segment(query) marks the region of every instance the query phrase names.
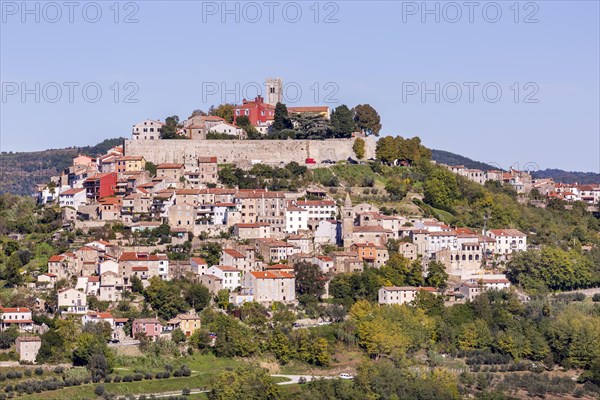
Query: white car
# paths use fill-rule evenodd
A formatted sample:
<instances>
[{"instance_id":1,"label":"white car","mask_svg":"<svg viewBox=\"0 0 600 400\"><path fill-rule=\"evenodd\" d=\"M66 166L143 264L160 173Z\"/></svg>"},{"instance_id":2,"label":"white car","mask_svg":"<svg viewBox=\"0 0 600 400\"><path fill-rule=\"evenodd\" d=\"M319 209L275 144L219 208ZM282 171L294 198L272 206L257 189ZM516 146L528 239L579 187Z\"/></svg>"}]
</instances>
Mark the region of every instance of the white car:
<instances>
[{"instance_id":1,"label":"white car","mask_svg":"<svg viewBox=\"0 0 600 400\"><path fill-rule=\"evenodd\" d=\"M342 379L344 379L349 380L354 378L351 374L345 373L341 373L339 377Z\"/></svg>"}]
</instances>

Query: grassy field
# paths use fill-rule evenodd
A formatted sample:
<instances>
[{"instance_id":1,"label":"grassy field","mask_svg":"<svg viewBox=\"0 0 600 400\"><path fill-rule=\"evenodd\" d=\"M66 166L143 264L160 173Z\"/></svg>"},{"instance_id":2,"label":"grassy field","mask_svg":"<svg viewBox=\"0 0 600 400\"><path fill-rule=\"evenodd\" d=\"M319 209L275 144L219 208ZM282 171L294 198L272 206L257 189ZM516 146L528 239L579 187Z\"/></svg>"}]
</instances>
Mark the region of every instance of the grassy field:
<instances>
[{"instance_id":1,"label":"grassy field","mask_svg":"<svg viewBox=\"0 0 600 400\"><path fill-rule=\"evenodd\" d=\"M217 358L211 355L195 355L171 360L155 359L153 357L119 358L120 364L116 366L115 374L123 375L132 374L136 371L148 371L153 372L164 371L164 365L168 363L176 369L183 364L188 365L192 371L192 375L188 377L183 377L154 380L145 380L134 382L104 383L105 390L109 393L121 396L133 394L146 394L179 391L185 388L196 389L207 387L211 378L227 368L235 367L244 361L225 358ZM97 384L89 384L52 391L18 397L19 399L38 400L58 400L62 399L77 400L97 399L94 390ZM199 395L195 398L201 399L206 398Z\"/></svg>"}]
</instances>

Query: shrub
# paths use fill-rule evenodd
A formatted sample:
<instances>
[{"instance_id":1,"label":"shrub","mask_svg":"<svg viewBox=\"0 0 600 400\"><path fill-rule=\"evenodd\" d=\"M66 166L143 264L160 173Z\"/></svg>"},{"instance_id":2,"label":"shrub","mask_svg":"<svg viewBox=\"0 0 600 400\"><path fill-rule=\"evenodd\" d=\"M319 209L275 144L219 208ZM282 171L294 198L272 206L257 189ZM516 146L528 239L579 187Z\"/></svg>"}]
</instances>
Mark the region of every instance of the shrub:
<instances>
[{"instance_id":1,"label":"shrub","mask_svg":"<svg viewBox=\"0 0 600 400\"><path fill-rule=\"evenodd\" d=\"M39 367L35 368L35 374L39 376L43 375L44 371L43 369L44 368Z\"/></svg>"},{"instance_id":2,"label":"shrub","mask_svg":"<svg viewBox=\"0 0 600 400\"><path fill-rule=\"evenodd\" d=\"M181 376L187 377L191 376L191 369L186 365L182 365L180 369Z\"/></svg>"},{"instance_id":3,"label":"shrub","mask_svg":"<svg viewBox=\"0 0 600 400\"><path fill-rule=\"evenodd\" d=\"M120 383L122 381L122 377L119 375L115 375L115 376L113 380L114 383Z\"/></svg>"},{"instance_id":4,"label":"shrub","mask_svg":"<svg viewBox=\"0 0 600 400\"><path fill-rule=\"evenodd\" d=\"M149 373L147 373L144 375L144 379L148 380L152 380L154 378L153 374L148 372Z\"/></svg>"},{"instance_id":5,"label":"shrub","mask_svg":"<svg viewBox=\"0 0 600 400\"><path fill-rule=\"evenodd\" d=\"M592 300L595 302L600 302L600 293L597 293L593 295Z\"/></svg>"},{"instance_id":6,"label":"shrub","mask_svg":"<svg viewBox=\"0 0 600 400\"><path fill-rule=\"evenodd\" d=\"M105 389L104 385L101 384L95 387L94 392L97 396L101 396L105 393Z\"/></svg>"},{"instance_id":7,"label":"shrub","mask_svg":"<svg viewBox=\"0 0 600 400\"><path fill-rule=\"evenodd\" d=\"M182 395L185 396L186 396L190 395L191 391L189 388L184 388L182 391Z\"/></svg>"},{"instance_id":8,"label":"shrub","mask_svg":"<svg viewBox=\"0 0 600 400\"><path fill-rule=\"evenodd\" d=\"M60 366L54 368L53 372L57 374L62 374L64 372L64 368Z\"/></svg>"}]
</instances>

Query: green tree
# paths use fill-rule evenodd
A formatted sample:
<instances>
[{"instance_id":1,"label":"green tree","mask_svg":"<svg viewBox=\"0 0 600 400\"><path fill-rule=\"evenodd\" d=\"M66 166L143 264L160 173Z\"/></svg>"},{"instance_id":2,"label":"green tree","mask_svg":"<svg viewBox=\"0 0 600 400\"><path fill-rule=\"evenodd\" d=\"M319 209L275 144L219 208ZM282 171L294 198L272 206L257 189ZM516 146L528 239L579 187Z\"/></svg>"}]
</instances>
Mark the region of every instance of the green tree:
<instances>
[{"instance_id":1,"label":"green tree","mask_svg":"<svg viewBox=\"0 0 600 400\"><path fill-rule=\"evenodd\" d=\"M17 251L17 252L12 253L5 265L3 270L0 270L0 278L6 281L6 287L15 287L19 285L23 282L23 277L21 274L21 269L23 265L22 259L19 254L21 252Z\"/></svg>"},{"instance_id":2,"label":"green tree","mask_svg":"<svg viewBox=\"0 0 600 400\"><path fill-rule=\"evenodd\" d=\"M286 105L282 103L278 102L276 105L275 110L273 123L271 127L273 131L277 132L281 131L285 129L292 129L293 127L292 121L288 115L288 111Z\"/></svg>"},{"instance_id":3,"label":"green tree","mask_svg":"<svg viewBox=\"0 0 600 400\"><path fill-rule=\"evenodd\" d=\"M406 181L398 178L390 178L387 182L385 186L385 190L390 193L392 201L399 201L403 199L407 195L408 191L408 185Z\"/></svg>"},{"instance_id":4,"label":"green tree","mask_svg":"<svg viewBox=\"0 0 600 400\"><path fill-rule=\"evenodd\" d=\"M177 344L182 343L186 341L186 337L184 332L179 328L175 328L171 333L171 340L175 343Z\"/></svg>"},{"instance_id":5,"label":"green tree","mask_svg":"<svg viewBox=\"0 0 600 400\"><path fill-rule=\"evenodd\" d=\"M380 122L380 116L373 107L368 104L360 105L357 106L353 109L354 113L354 120L358 128L363 132L368 135L373 135L378 136L382 126Z\"/></svg>"},{"instance_id":6,"label":"green tree","mask_svg":"<svg viewBox=\"0 0 600 400\"><path fill-rule=\"evenodd\" d=\"M445 171L438 168L435 168L427 179L424 184L424 202L434 207L448 211L452 211L452 209L460 195L459 189L456 176L449 171Z\"/></svg>"},{"instance_id":7,"label":"green tree","mask_svg":"<svg viewBox=\"0 0 600 400\"><path fill-rule=\"evenodd\" d=\"M307 295L315 299L319 299L324 294L326 279L319 266L315 264L307 262L299 262L294 265L296 291L298 295Z\"/></svg>"},{"instance_id":8,"label":"green tree","mask_svg":"<svg viewBox=\"0 0 600 400\"><path fill-rule=\"evenodd\" d=\"M234 117L234 107L236 107L232 104L222 104L215 108L211 107L210 111L209 109L209 114L212 115L217 116L226 120L227 123L233 123Z\"/></svg>"},{"instance_id":9,"label":"green tree","mask_svg":"<svg viewBox=\"0 0 600 400\"><path fill-rule=\"evenodd\" d=\"M353 150L355 154L358 159L363 159L365 156L365 151L366 153L365 147L365 143L364 139L360 138L356 138L353 144Z\"/></svg>"},{"instance_id":10,"label":"green tree","mask_svg":"<svg viewBox=\"0 0 600 400\"><path fill-rule=\"evenodd\" d=\"M205 308L210 302L210 293L208 289L204 285L197 283L191 283L184 289L184 299L194 310L198 312Z\"/></svg>"},{"instance_id":11,"label":"green tree","mask_svg":"<svg viewBox=\"0 0 600 400\"><path fill-rule=\"evenodd\" d=\"M247 129L248 127L252 127L249 117L245 115L240 115L242 116L238 116L235 120L236 125L244 129Z\"/></svg>"},{"instance_id":12,"label":"green tree","mask_svg":"<svg viewBox=\"0 0 600 400\"><path fill-rule=\"evenodd\" d=\"M217 306L221 308L226 310L228 307L230 303L229 302L229 296L230 294L228 289L222 289L220 290L219 290L216 296L216 302Z\"/></svg>"},{"instance_id":13,"label":"green tree","mask_svg":"<svg viewBox=\"0 0 600 400\"><path fill-rule=\"evenodd\" d=\"M590 259L576 250L567 251L556 247L545 246L541 250L532 250L516 253L507 265L507 276L512 282L516 283L533 292L542 290L546 288L553 290L570 290L588 287L598 282L599 277Z\"/></svg>"},{"instance_id":14,"label":"green tree","mask_svg":"<svg viewBox=\"0 0 600 400\"><path fill-rule=\"evenodd\" d=\"M133 275L130 279L131 286L132 288L132 292L137 293L142 293L144 289L144 287L142 281L137 275Z\"/></svg>"},{"instance_id":15,"label":"green tree","mask_svg":"<svg viewBox=\"0 0 600 400\"><path fill-rule=\"evenodd\" d=\"M144 169L150 173L151 177L155 177L157 172L157 165L149 161L146 161L145 166L144 164Z\"/></svg>"},{"instance_id":16,"label":"green tree","mask_svg":"<svg viewBox=\"0 0 600 400\"><path fill-rule=\"evenodd\" d=\"M165 123L161 130L161 139L176 139L180 137L177 132L180 128L179 121L179 117L176 115L165 118Z\"/></svg>"},{"instance_id":17,"label":"green tree","mask_svg":"<svg viewBox=\"0 0 600 400\"><path fill-rule=\"evenodd\" d=\"M158 314L163 319L168 320L180 313L188 310L189 306L181 296L178 286L173 282L162 281L159 277L155 276L149 279L150 284L143 293L146 300Z\"/></svg>"},{"instance_id":18,"label":"green tree","mask_svg":"<svg viewBox=\"0 0 600 400\"><path fill-rule=\"evenodd\" d=\"M213 378L210 384L208 396L210 400L275 400L282 398L277 386L265 370L255 367L244 366L231 370L225 371Z\"/></svg>"},{"instance_id":19,"label":"green tree","mask_svg":"<svg viewBox=\"0 0 600 400\"><path fill-rule=\"evenodd\" d=\"M92 356L96 354L102 354L107 360L109 365L112 363L113 356L108 347L105 338L89 332L83 332L77 336L73 353L73 361L74 365L82 365L84 366L88 364Z\"/></svg>"},{"instance_id":20,"label":"green tree","mask_svg":"<svg viewBox=\"0 0 600 400\"><path fill-rule=\"evenodd\" d=\"M95 336L102 338L106 341L110 340L112 333L112 328L109 322L105 321L99 322L89 322L85 324L82 328L82 333L89 333Z\"/></svg>"},{"instance_id":21,"label":"green tree","mask_svg":"<svg viewBox=\"0 0 600 400\"><path fill-rule=\"evenodd\" d=\"M429 261L427 268L427 275L425 281L427 285L432 287L439 288L446 288L447 284L448 275L444 264L438 261Z\"/></svg>"},{"instance_id":22,"label":"green tree","mask_svg":"<svg viewBox=\"0 0 600 400\"><path fill-rule=\"evenodd\" d=\"M325 118L320 114L316 113L299 113L293 114L290 117L294 126L295 135L293 136L297 139L325 139L331 136L331 126L330 121Z\"/></svg>"},{"instance_id":23,"label":"green tree","mask_svg":"<svg viewBox=\"0 0 600 400\"><path fill-rule=\"evenodd\" d=\"M331 124L333 133L338 137L349 137L356 129L356 125L353 118L353 114L351 110L345 105L340 105L333 110L330 117Z\"/></svg>"},{"instance_id":24,"label":"green tree","mask_svg":"<svg viewBox=\"0 0 600 400\"><path fill-rule=\"evenodd\" d=\"M4 331L0 332L0 349L7 349L11 347L15 342L15 341L19 335L19 333L16 327L14 327L9 328Z\"/></svg>"}]
</instances>

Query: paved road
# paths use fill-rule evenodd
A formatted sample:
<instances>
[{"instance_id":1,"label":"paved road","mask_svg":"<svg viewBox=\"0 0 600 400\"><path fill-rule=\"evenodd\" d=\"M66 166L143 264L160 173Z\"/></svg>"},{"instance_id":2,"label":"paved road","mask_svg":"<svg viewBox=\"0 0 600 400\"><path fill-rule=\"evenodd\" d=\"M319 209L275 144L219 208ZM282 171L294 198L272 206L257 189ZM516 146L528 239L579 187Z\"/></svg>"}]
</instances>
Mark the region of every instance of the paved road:
<instances>
[{"instance_id":1,"label":"paved road","mask_svg":"<svg viewBox=\"0 0 600 400\"><path fill-rule=\"evenodd\" d=\"M280 382L276 384L280 385L284 385L295 384L299 383L300 379L303 378L308 382L314 379L333 379L338 377L336 376L324 376L302 375L279 375L275 374L277 375L270 375L273 377L281 377L289 379L288 381Z\"/></svg>"},{"instance_id":2,"label":"paved road","mask_svg":"<svg viewBox=\"0 0 600 400\"><path fill-rule=\"evenodd\" d=\"M289 380L281 382L278 382L277 385L285 385L298 384L301 378L304 378L307 382L316 379L334 379L339 377L337 376L324 376L302 375L285 375L275 374L271 377L279 377L286 378ZM157 398L166 398L166 397L182 395L184 393L181 391L172 391L172 392L145 394L144 395L148 397L153 395ZM208 390L192 389L189 394L197 394L210 392ZM142 395L135 395L135 398L138 399Z\"/></svg>"}]
</instances>

